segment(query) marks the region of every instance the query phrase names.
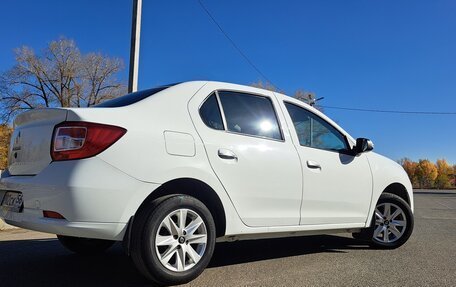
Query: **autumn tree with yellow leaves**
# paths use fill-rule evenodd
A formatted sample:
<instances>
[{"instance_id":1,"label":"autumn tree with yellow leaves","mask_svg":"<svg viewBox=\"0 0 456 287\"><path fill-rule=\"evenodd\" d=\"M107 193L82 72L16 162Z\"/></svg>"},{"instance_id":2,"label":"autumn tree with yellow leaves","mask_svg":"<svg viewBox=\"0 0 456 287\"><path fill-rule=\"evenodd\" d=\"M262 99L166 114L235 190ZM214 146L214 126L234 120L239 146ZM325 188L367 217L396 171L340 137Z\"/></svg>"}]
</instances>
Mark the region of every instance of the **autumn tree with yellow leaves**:
<instances>
[{"instance_id":1,"label":"autumn tree with yellow leaves","mask_svg":"<svg viewBox=\"0 0 456 287\"><path fill-rule=\"evenodd\" d=\"M414 187L423 188L432 188L443 189L455 187L456 183L456 165L452 166L444 159L438 159L435 164L426 159L422 159L417 162L415 162L407 158L403 158L399 162L402 166L408 175Z\"/></svg>"},{"instance_id":2,"label":"autumn tree with yellow leaves","mask_svg":"<svg viewBox=\"0 0 456 287\"><path fill-rule=\"evenodd\" d=\"M8 152L9 143L12 131L12 130L8 125L4 124L0 126L0 170L4 170L7 166L7 162Z\"/></svg>"},{"instance_id":3,"label":"autumn tree with yellow leaves","mask_svg":"<svg viewBox=\"0 0 456 287\"><path fill-rule=\"evenodd\" d=\"M399 162L402 166L406 172L409 177L410 181L411 181L413 186L417 186L418 184L418 180L416 175L416 171L418 164L419 163L414 162L411 160L407 158L405 158L399 161Z\"/></svg>"},{"instance_id":4,"label":"autumn tree with yellow leaves","mask_svg":"<svg viewBox=\"0 0 456 287\"><path fill-rule=\"evenodd\" d=\"M450 180L449 175L453 173L453 169L452 168L447 162L445 159L438 159L436 163L437 172L438 174L435 180L435 187L439 189L449 188L450 186Z\"/></svg>"},{"instance_id":5,"label":"autumn tree with yellow leaves","mask_svg":"<svg viewBox=\"0 0 456 287\"><path fill-rule=\"evenodd\" d=\"M431 187L434 185L434 181L436 178L438 174L436 166L433 163L426 159L422 160L419 160L415 174L416 174L420 188L427 187Z\"/></svg>"}]
</instances>

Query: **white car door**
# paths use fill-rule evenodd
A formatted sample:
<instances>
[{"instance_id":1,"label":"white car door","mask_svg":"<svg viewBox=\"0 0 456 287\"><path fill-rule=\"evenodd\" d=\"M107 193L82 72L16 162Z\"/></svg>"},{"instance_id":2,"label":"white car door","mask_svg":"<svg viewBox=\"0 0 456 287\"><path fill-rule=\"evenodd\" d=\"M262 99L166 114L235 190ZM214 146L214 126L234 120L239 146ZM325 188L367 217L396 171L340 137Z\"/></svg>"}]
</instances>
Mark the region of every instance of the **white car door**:
<instances>
[{"instance_id":1,"label":"white car door","mask_svg":"<svg viewBox=\"0 0 456 287\"><path fill-rule=\"evenodd\" d=\"M280 122L284 122L283 114L275 111L277 100L271 92L266 92L259 94L229 90L223 90L215 91L215 86L208 84L199 91L192 99L189 104L189 109L196 128L204 143L211 166L227 192L241 219L247 226L270 226L299 225L300 217L300 207L302 196L302 177L300 161L298 155L288 132L281 129Z\"/></svg>"},{"instance_id":2,"label":"white car door","mask_svg":"<svg viewBox=\"0 0 456 287\"><path fill-rule=\"evenodd\" d=\"M331 123L297 103L284 102L284 110L288 111L287 118L296 131L293 135L302 162L304 187L301 211L301 225L342 224L364 224L367 218L372 194L372 175L367 158L364 154L354 155L349 152L351 148L345 135Z\"/></svg>"}]
</instances>

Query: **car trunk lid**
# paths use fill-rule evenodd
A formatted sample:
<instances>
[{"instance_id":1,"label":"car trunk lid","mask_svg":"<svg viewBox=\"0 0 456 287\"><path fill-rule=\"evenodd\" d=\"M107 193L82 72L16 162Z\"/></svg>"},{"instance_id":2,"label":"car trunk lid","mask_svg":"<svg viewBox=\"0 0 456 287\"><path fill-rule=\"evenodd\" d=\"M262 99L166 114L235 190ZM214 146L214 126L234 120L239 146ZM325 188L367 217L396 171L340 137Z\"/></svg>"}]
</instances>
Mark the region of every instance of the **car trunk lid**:
<instances>
[{"instance_id":1,"label":"car trunk lid","mask_svg":"<svg viewBox=\"0 0 456 287\"><path fill-rule=\"evenodd\" d=\"M14 131L11 138L8 161L9 165L8 168L10 175L36 175L52 162L52 160L50 152L54 126L66 120L68 111L66 109L50 108L32 110L24 113L17 116L14 122Z\"/></svg>"}]
</instances>

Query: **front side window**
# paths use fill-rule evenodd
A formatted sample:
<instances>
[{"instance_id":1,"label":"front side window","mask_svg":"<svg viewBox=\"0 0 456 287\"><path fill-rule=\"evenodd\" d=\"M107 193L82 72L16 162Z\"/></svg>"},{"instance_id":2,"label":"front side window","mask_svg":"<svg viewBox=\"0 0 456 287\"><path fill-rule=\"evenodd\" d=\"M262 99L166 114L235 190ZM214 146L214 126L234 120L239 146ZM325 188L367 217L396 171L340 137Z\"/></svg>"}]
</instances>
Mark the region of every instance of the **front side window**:
<instances>
[{"instance_id":1,"label":"front side window","mask_svg":"<svg viewBox=\"0 0 456 287\"><path fill-rule=\"evenodd\" d=\"M209 96L200 109L200 115L204 123L209 127L218 130L224 130L224 128L220 110L218 104L217 99L215 94L211 94L213 95Z\"/></svg>"},{"instance_id":2,"label":"front side window","mask_svg":"<svg viewBox=\"0 0 456 287\"><path fill-rule=\"evenodd\" d=\"M223 91L218 92L226 120L227 130L233 132L256 136L279 140L283 140L274 108L270 99L266 97L237 92Z\"/></svg>"},{"instance_id":3,"label":"front side window","mask_svg":"<svg viewBox=\"0 0 456 287\"><path fill-rule=\"evenodd\" d=\"M310 147L327 150L338 151L348 150L348 146L345 137L336 129L333 126L314 114L305 109L289 103L284 103L289 113L295 127L300 144L300 145Z\"/></svg>"}]
</instances>

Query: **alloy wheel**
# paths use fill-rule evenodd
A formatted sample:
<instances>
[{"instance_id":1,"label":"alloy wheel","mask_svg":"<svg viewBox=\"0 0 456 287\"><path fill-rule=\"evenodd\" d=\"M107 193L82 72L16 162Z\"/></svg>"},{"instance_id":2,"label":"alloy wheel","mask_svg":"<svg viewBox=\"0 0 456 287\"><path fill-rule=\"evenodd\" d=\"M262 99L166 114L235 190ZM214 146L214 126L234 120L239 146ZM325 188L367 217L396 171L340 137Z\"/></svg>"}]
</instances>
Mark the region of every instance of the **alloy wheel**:
<instances>
[{"instance_id":1,"label":"alloy wheel","mask_svg":"<svg viewBox=\"0 0 456 287\"><path fill-rule=\"evenodd\" d=\"M373 235L373 240L382 243L392 243L400 239L404 234L406 230L407 226L407 221L405 213L398 205L391 203L381 203L376 206L375 213L375 223Z\"/></svg>"},{"instance_id":2,"label":"alloy wheel","mask_svg":"<svg viewBox=\"0 0 456 287\"><path fill-rule=\"evenodd\" d=\"M187 271L196 265L201 259L206 249L208 237L206 226L202 218L195 212L189 209L178 209L168 214L162 221L157 231L155 239L155 246L158 258L164 267L172 271L179 272Z\"/></svg>"}]
</instances>

